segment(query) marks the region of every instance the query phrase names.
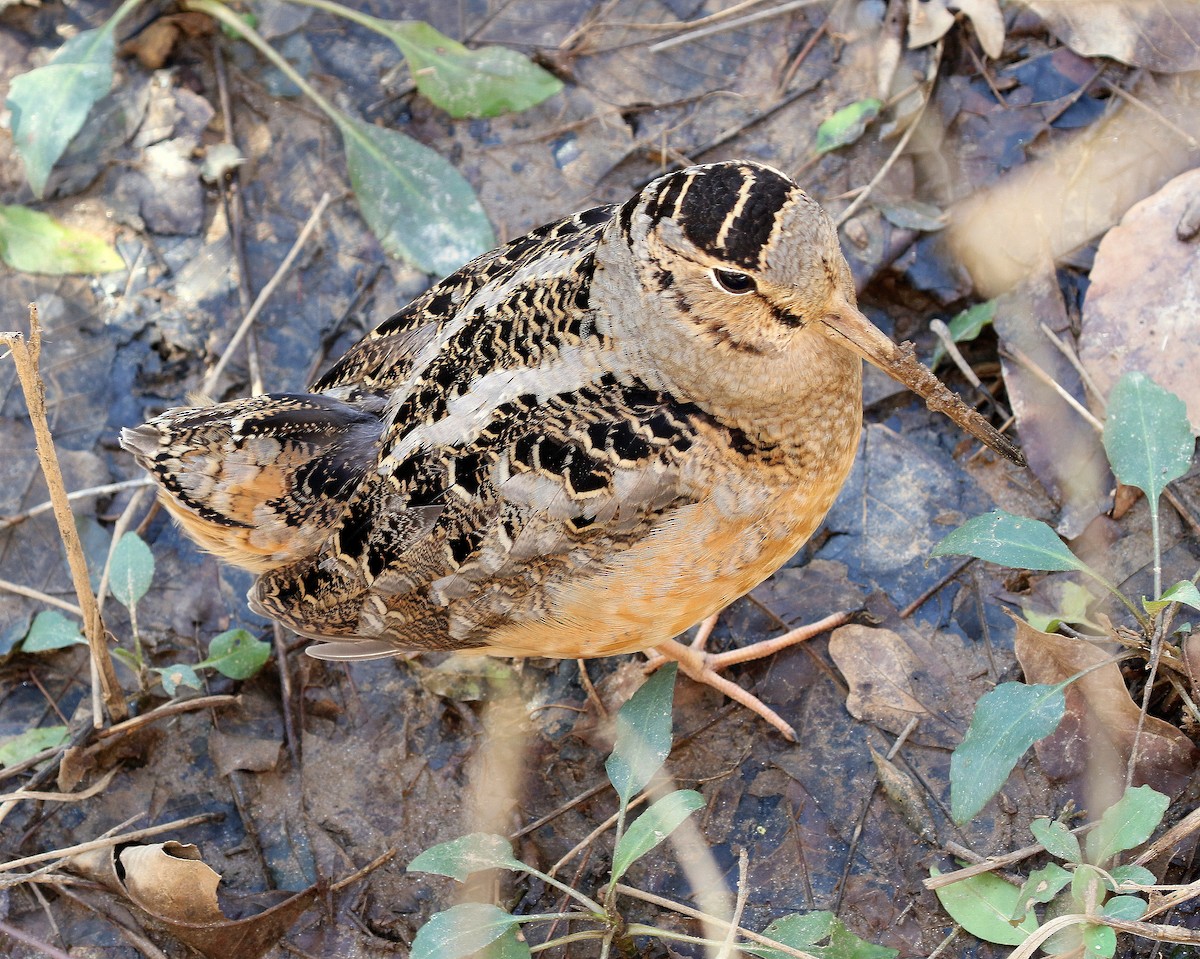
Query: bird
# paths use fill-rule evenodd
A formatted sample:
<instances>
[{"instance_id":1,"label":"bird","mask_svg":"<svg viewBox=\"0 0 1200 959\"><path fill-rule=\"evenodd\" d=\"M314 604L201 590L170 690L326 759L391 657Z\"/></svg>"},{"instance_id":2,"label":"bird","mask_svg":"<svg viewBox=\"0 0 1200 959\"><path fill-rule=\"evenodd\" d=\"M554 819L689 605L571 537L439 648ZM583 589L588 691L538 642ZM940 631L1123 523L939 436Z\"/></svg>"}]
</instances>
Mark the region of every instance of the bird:
<instances>
[{"instance_id":1,"label":"bird","mask_svg":"<svg viewBox=\"0 0 1200 959\"><path fill-rule=\"evenodd\" d=\"M655 178L624 203L598 206L547 224L467 263L367 334L304 393L273 393L166 412L121 433L120 443L155 480L166 508L200 547L258 576L247 598L251 609L316 642L307 653L327 661L377 658L414 650L583 659L655 649L695 678L715 684L794 737L790 725L747 691L717 674L720 661L673 638L714 615L783 566L817 529L852 469L862 423L862 360L887 372L989 447L1020 465L1021 451L917 361L912 344L897 345L862 314L831 216L787 175L763 163L739 160L692 166ZM778 648L769 641L734 653L743 660Z\"/></svg>"}]
</instances>

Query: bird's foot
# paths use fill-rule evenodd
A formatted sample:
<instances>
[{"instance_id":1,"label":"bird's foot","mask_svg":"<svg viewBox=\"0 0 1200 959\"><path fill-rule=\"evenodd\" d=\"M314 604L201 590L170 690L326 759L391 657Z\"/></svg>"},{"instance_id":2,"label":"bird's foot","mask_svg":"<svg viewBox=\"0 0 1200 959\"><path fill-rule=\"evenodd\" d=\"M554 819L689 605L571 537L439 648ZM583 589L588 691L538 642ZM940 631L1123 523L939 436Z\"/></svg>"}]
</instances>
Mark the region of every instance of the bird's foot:
<instances>
[{"instance_id":1,"label":"bird's foot","mask_svg":"<svg viewBox=\"0 0 1200 959\"><path fill-rule=\"evenodd\" d=\"M695 682L710 685L757 714L777 729L789 741L796 742L795 730L783 718L754 695L720 675L719 671L733 664L761 658L814 637L849 621L851 613L840 612L813 623L794 629L781 636L722 653L709 653L703 647L716 624L719 614L714 614L702 622L693 641L688 646L673 639L658 646L648 655L647 672L656 669L668 661L678 662L681 671Z\"/></svg>"}]
</instances>

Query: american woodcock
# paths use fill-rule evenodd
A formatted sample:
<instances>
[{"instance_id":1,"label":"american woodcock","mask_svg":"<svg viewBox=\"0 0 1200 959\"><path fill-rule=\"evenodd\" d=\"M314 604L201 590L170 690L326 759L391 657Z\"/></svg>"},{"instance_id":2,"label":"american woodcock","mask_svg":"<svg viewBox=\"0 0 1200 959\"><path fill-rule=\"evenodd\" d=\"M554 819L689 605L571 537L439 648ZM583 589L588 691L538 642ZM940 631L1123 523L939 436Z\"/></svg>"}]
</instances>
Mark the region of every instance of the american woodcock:
<instances>
[{"instance_id":1,"label":"american woodcock","mask_svg":"<svg viewBox=\"0 0 1200 959\"><path fill-rule=\"evenodd\" d=\"M162 487L162 500L192 538L220 558L259 574L248 600L254 610L320 642L308 652L325 659L372 658L409 650L466 650L509 656L596 657L657 647L694 674L712 672L672 638L758 585L788 560L817 528L844 483L856 452L862 417L861 359L890 373L991 448L1020 463L1018 450L858 311L851 275L829 216L787 176L758 163L725 161L660 176L622 205L600 206L542 227L468 263L367 335L305 394L270 394L204 407L172 410L122 434L121 442ZM754 706L739 687L720 681L735 697Z\"/></svg>"}]
</instances>

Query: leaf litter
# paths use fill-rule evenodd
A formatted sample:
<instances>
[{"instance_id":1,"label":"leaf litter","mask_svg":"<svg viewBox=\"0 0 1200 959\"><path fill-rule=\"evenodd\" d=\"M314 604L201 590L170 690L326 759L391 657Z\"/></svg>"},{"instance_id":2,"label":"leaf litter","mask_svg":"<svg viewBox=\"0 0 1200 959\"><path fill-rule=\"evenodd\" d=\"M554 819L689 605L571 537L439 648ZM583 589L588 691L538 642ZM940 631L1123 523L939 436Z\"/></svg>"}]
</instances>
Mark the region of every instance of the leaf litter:
<instances>
[{"instance_id":1,"label":"leaf litter","mask_svg":"<svg viewBox=\"0 0 1200 959\"><path fill-rule=\"evenodd\" d=\"M679 684L676 725L687 734L670 759L677 778L707 799L702 826L721 868L733 871L733 845L749 849L754 892L744 921L758 929L788 910L833 907L854 932L918 955L933 950L943 915L919 886L929 852L887 805L868 805L879 733L900 734L905 705L921 711L921 728L901 749L934 809L945 802L949 755L980 692L1011 669L1013 626L986 607L993 596L1025 593L991 569L942 585L956 561L925 563L934 542L973 512L1036 500L1047 517L1089 537L1105 524L1091 493L1082 507L1056 483L1081 463L1058 450L1060 473L1038 472L1051 495L985 461L965 465L958 438L894 388L874 398L859 468L827 525L796 563L727 612L712 642L718 648L765 636L882 590L868 605L883 628L820 640L739 673L801 729L804 749L792 749L711 693ZM794 172L837 213L840 196L870 183L896 146L873 125L809 165L819 125L846 104L889 100L927 72L934 47L903 51L893 86L881 90L872 68L883 24L866 9L812 7L657 49L672 34L627 26L675 20L671 5L637 1L603 7L566 2L550 18L511 4L467 31L433 3L405 11L471 46L536 44L567 85L550 100L521 114L453 123L422 97L380 101L362 65L382 62L378 38L359 36L363 60L350 65L331 31L307 34L325 92L345 89L368 126L401 129L453 160L504 238L570 211L625 196L672 160L753 156ZM228 891L305 890L318 878L339 878L396 846L395 862L363 880L364 897L335 895L333 924L301 911L265 931L267 954L283 955L278 936L313 954L355 955L412 938L424 919L447 904L445 888L405 876L401 867L429 846L471 830L465 799L473 769L487 769L475 706L445 697L458 686L429 687L403 661L333 669L291 653L286 659L292 698L282 701L278 664L248 681L207 673L208 693L241 693L237 710L190 714L92 755L93 776L124 763L107 792L79 805L76 818L40 820L26 805L10 814L39 849L95 837L151 797L156 818L181 805L224 815L176 838L198 843ZM1195 135L1191 81L1155 73L1188 61L1177 46L1135 83L1119 64L1089 84L1078 69L1103 65L1052 12L999 55L990 4L949 4L966 15L961 38L976 54L950 43L923 127L847 226L845 238L867 306L881 306L928 357L929 291L906 285L919 264L966 262L972 274L948 287L952 315L1032 274L1041 286L996 323L1000 344L1021 343L1050 301L1045 252L1071 257L1191 161L1170 125ZM132 475L110 442L117 429L185 398L239 319L234 243L214 195L197 188L199 163L172 139L212 149L221 129L207 39L178 36L171 54L183 74L165 96L125 60L79 140L45 183L47 196L72 204L78 192L116 212L116 245L128 270L96 281L0 274L7 302L39 301L52 329L45 365L56 433L73 489ZM270 389L301 389L320 363L403 304L427 282L417 271L385 258L351 203L329 212L318 245L268 305L256 330L262 378ZM266 96L264 66L234 46L234 121L248 219L240 239L252 289L265 283L331 176L346 184L334 131L295 103ZM155 662L202 661L211 638L237 628L271 638L244 607L245 578L200 555L159 516L144 525L159 568L139 607L138 632L153 638ZM529 662L507 678L533 715L525 766L542 774L510 803L517 829L604 779L591 704L573 663ZM968 826L967 840L983 853L1027 843L1022 825L1078 794L1074 771L1051 783L1077 747L1048 743L1005 790L1016 817L985 815ZM87 701L76 675L80 652L7 659L0 738L23 732L45 712L45 698L23 678L34 668L68 719ZM1068 298L1051 327L1087 357L1107 286L1170 296L1171 279L1188 275L1188 242L1176 239L1181 265L1149 290L1127 252L1097 256L1080 333ZM68 595L53 525L34 518L0 533L0 577ZM43 501L18 391L1 364L6 513ZM521 840L535 854L553 862L611 811L593 799L563 813ZM1044 408L1004 360L1021 439L1050 462L1070 416L1039 436L1033 411ZM0 10L0 39L53 49L59 42L28 7ZM62 943L129 948L63 901L54 902ZM1120 521L1127 573L1144 567L1145 508ZM1064 78L1110 112L1072 134ZM11 651L44 606L6 595L14 624L0 624ZM645 879L651 891L684 897L689 882L662 856ZM187 166L186 176L151 183L121 157ZM55 935L33 903L21 900L9 917L49 941ZM1163 732L1165 768L1163 784L1189 761L1184 742ZM947 239L911 246L941 222L896 213L907 209L948 211ZM65 208L38 204L3 173L1 200L64 216ZM1171 247L1162 231L1186 222L1186 205L1135 246L1147 253ZM104 534L126 500L101 498L87 522ZM1143 369L1156 380L1187 351L1169 348L1147 356ZM1120 706L1104 735L1124 742L1136 714ZM871 652L894 647L896 668L877 676ZM1153 143L1154 156L1103 152L1116 136L1124 152ZM1154 339L1127 327L1110 335L1125 345ZM1150 114L1112 94L1107 82L1128 88ZM588 664L602 690L617 664ZM987 358L993 334L986 331L967 355ZM609 852L602 846L580 873L586 882ZM1195 554L1194 537L1168 530L1176 547ZM896 611L932 591L909 621ZM1109 699L1120 700L1115 666L1106 679ZM128 637L128 623L110 610L113 632ZM7 60L0 83L11 83L20 60ZM1071 62L1048 29L1080 51ZM534 892L520 882L504 887L513 897ZM1112 324L1134 316L1115 304ZM1074 17L1083 2L1053 6ZM973 227L987 239L964 248ZM247 388L237 365L231 391ZM980 248L1004 268L981 265Z\"/></svg>"}]
</instances>

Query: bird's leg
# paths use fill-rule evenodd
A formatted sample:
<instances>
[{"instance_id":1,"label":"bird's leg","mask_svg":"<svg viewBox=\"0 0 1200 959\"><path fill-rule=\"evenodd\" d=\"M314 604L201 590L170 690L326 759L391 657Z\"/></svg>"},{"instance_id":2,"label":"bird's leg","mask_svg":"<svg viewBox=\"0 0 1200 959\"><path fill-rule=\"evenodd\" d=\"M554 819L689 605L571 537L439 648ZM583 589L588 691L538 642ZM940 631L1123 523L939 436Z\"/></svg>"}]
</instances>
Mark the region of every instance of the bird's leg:
<instances>
[{"instance_id":1,"label":"bird's leg","mask_svg":"<svg viewBox=\"0 0 1200 959\"><path fill-rule=\"evenodd\" d=\"M851 613L843 612L830 615L819 621L792 630L779 637L760 641L737 649L715 654L705 651L704 646L716 623L719 613L709 617L700 624L695 639L687 646L673 639L658 646L648 656L647 671L656 669L668 661L678 662L681 671L694 681L712 686L760 716L781 732L788 741L797 741L794 729L773 710L756 697L731 681L719 675L719 671L730 665L764 657L814 637L849 621Z\"/></svg>"}]
</instances>

